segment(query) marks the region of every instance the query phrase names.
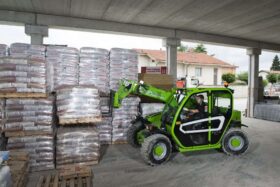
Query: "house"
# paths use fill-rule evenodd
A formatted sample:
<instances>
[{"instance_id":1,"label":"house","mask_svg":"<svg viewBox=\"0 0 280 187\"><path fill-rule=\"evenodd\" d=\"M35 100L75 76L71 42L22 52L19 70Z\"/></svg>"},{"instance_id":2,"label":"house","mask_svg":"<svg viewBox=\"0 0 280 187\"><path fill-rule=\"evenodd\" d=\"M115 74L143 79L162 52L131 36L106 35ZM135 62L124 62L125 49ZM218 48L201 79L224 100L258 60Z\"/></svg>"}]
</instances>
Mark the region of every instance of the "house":
<instances>
[{"instance_id":1,"label":"house","mask_svg":"<svg viewBox=\"0 0 280 187\"><path fill-rule=\"evenodd\" d=\"M177 78L179 79L185 77L186 75L199 80L200 83L204 85L218 85L222 84L222 75L226 73L235 73L237 66L235 66L211 56L204 53L188 52L177 52ZM162 50L136 49L138 53L139 66L139 72L141 71L141 67L146 66L150 67L151 66L166 66L166 51Z\"/></svg>"},{"instance_id":2,"label":"house","mask_svg":"<svg viewBox=\"0 0 280 187\"><path fill-rule=\"evenodd\" d=\"M266 76L271 73L278 74L280 74L280 71L276 71L270 70L272 71L266 70L260 70L259 72L259 76L260 76L264 79L262 80L266 80Z\"/></svg>"}]
</instances>

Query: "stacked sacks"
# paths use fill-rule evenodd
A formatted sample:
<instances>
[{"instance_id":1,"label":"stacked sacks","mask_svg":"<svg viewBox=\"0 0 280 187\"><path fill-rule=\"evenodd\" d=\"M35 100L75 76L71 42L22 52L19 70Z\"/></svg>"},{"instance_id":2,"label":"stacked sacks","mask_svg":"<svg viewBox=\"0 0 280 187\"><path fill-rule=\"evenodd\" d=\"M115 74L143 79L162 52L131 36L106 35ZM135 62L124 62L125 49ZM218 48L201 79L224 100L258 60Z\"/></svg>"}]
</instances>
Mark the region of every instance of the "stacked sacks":
<instances>
[{"instance_id":1,"label":"stacked sacks","mask_svg":"<svg viewBox=\"0 0 280 187\"><path fill-rule=\"evenodd\" d=\"M92 85L96 86L99 90L101 94L109 95L109 92L109 53L110 52L105 49L94 48L86 47L82 47L80 51L79 75L79 85Z\"/></svg>"},{"instance_id":2,"label":"stacked sacks","mask_svg":"<svg viewBox=\"0 0 280 187\"><path fill-rule=\"evenodd\" d=\"M138 109L139 104L140 100L138 97L130 97L123 99L123 100L120 108L115 109L114 107L113 112L113 119L112 124L113 128L112 135L112 142L115 143L120 143L125 142L127 141L126 137L127 135L127 131L131 124L131 121L135 119L139 112Z\"/></svg>"},{"instance_id":3,"label":"stacked sacks","mask_svg":"<svg viewBox=\"0 0 280 187\"><path fill-rule=\"evenodd\" d=\"M47 60L48 90L51 91L56 91L59 87L67 85L77 85L78 83L78 78L79 52L77 49L68 47L48 46L50 47L47 47Z\"/></svg>"},{"instance_id":4,"label":"stacked sacks","mask_svg":"<svg viewBox=\"0 0 280 187\"><path fill-rule=\"evenodd\" d=\"M57 112L59 119L59 124L63 125L67 124L90 123L101 122L100 99L98 89L94 87L77 86L75 87L65 87L57 90Z\"/></svg>"},{"instance_id":5,"label":"stacked sacks","mask_svg":"<svg viewBox=\"0 0 280 187\"><path fill-rule=\"evenodd\" d=\"M8 55L8 46L4 44L0 44L0 57L3 57Z\"/></svg>"},{"instance_id":6,"label":"stacked sacks","mask_svg":"<svg viewBox=\"0 0 280 187\"><path fill-rule=\"evenodd\" d=\"M110 89L114 90L115 92L118 88L120 79L126 79L138 81L138 63L137 52L133 50L116 48L112 48L110 52Z\"/></svg>"},{"instance_id":7,"label":"stacked sacks","mask_svg":"<svg viewBox=\"0 0 280 187\"><path fill-rule=\"evenodd\" d=\"M111 144L112 140L112 117L103 117L102 120L102 122L100 122L96 125L98 130L99 136L100 144Z\"/></svg>"},{"instance_id":8,"label":"stacked sacks","mask_svg":"<svg viewBox=\"0 0 280 187\"><path fill-rule=\"evenodd\" d=\"M45 46L41 45L33 45L22 43L12 43L10 47L10 55L13 57L24 58L28 58L40 60L45 60Z\"/></svg>"},{"instance_id":9,"label":"stacked sacks","mask_svg":"<svg viewBox=\"0 0 280 187\"><path fill-rule=\"evenodd\" d=\"M62 128L59 128L57 132L57 136L56 157L56 161L57 169L67 165L77 164L82 165L90 165L97 164L99 160L100 155L99 150L100 152L100 146L98 132L95 128L91 127L66 127Z\"/></svg>"},{"instance_id":10,"label":"stacked sacks","mask_svg":"<svg viewBox=\"0 0 280 187\"><path fill-rule=\"evenodd\" d=\"M5 58L0 58L0 92L5 93L42 93L46 93L46 65L44 60L37 59L25 58L3 57Z\"/></svg>"},{"instance_id":11,"label":"stacked sacks","mask_svg":"<svg viewBox=\"0 0 280 187\"><path fill-rule=\"evenodd\" d=\"M47 99L6 99L6 120L4 128L5 135L8 139L7 150L23 150L29 152L30 158L30 162L31 170L37 170L54 169L54 135L53 130L55 122L54 113L54 98L49 98Z\"/></svg>"}]
</instances>

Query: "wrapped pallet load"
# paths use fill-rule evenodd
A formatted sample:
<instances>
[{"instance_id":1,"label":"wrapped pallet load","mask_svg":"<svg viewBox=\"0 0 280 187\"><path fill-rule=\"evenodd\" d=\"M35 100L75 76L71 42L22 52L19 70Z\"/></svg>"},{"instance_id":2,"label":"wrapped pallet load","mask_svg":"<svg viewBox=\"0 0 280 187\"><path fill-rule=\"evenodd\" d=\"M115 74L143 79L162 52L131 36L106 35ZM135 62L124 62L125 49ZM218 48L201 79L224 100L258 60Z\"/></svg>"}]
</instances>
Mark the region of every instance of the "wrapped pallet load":
<instances>
[{"instance_id":1,"label":"wrapped pallet load","mask_svg":"<svg viewBox=\"0 0 280 187\"><path fill-rule=\"evenodd\" d=\"M124 99L123 99L121 107L116 109L117 108L114 108L113 113L113 119L112 124L113 128L112 135L112 143L124 143L128 140L126 139L127 133L127 131L131 124L131 121L135 119L139 112L138 108L140 100L138 97L128 97Z\"/></svg>"},{"instance_id":2,"label":"wrapped pallet load","mask_svg":"<svg viewBox=\"0 0 280 187\"><path fill-rule=\"evenodd\" d=\"M4 44L0 44L0 57L3 57L8 55L8 46Z\"/></svg>"},{"instance_id":3,"label":"wrapped pallet load","mask_svg":"<svg viewBox=\"0 0 280 187\"><path fill-rule=\"evenodd\" d=\"M126 79L138 81L138 62L137 53L135 50L125 49L116 48L112 48L110 52L110 89L114 90L115 92L118 88L120 79Z\"/></svg>"},{"instance_id":4,"label":"wrapped pallet load","mask_svg":"<svg viewBox=\"0 0 280 187\"><path fill-rule=\"evenodd\" d=\"M48 80L47 78L48 85L48 89L50 92L55 91L60 87L67 85L78 85L78 77L79 51L75 48L66 47L54 46L51 46L47 47L47 54L46 52L47 60L47 70Z\"/></svg>"},{"instance_id":5,"label":"wrapped pallet load","mask_svg":"<svg viewBox=\"0 0 280 187\"><path fill-rule=\"evenodd\" d=\"M97 86L95 87L99 89L100 95L105 95L106 97L109 93L109 51L105 49L86 47L82 47L80 50L79 74L79 85L84 85Z\"/></svg>"},{"instance_id":6,"label":"wrapped pallet load","mask_svg":"<svg viewBox=\"0 0 280 187\"><path fill-rule=\"evenodd\" d=\"M41 45L32 45L24 43L12 43L10 47L10 56L14 57L23 58L27 58L41 60L45 60L45 50L46 50L45 46Z\"/></svg>"},{"instance_id":7,"label":"wrapped pallet load","mask_svg":"<svg viewBox=\"0 0 280 187\"><path fill-rule=\"evenodd\" d=\"M66 86L57 90L57 112L59 120L59 124L64 125L71 124L90 123L88 124L99 122L101 121L100 100L98 89L94 87L83 86L79 86L69 87Z\"/></svg>"},{"instance_id":8,"label":"wrapped pallet load","mask_svg":"<svg viewBox=\"0 0 280 187\"><path fill-rule=\"evenodd\" d=\"M100 144L111 144L112 142L112 117L103 117L101 122L99 122L96 126L98 130L99 134Z\"/></svg>"},{"instance_id":9,"label":"wrapped pallet load","mask_svg":"<svg viewBox=\"0 0 280 187\"><path fill-rule=\"evenodd\" d=\"M99 137L97 129L93 127L78 127L68 127L58 128L57 135L56 159L56 164L58 169L65 167L73 165L77 166L78 165L93 165L98 163L100 155L100 148Z\"/></svg>"},{"instance_id":10,"label":"wrapped pallet load","mask_svg":"<svg viewBox=\"0 0 280 187\"><path fill-rule=\"evenodd\" d=\"M54 127L55 123L54 110L54 99L55 98L51 97L47 99L6 99L6 121L4 127L5 136L8 138L7 150L22 150L28 152L30 157L30 166L33 171L50 169L54 169Z\"/></svg>"},{"instance_id":11,"label":"wrapped pallet load","mask_svg":"<svg viewBox=\"0 0 280 187\"><path fill-rule=\"evenodd\" d=\"M18 57L4 57L0 59L0 93L38 93L44 95L46 92L46 65L44 60ZM7 95L8 98L12 95Z\"/></svg>"}]
</instances>

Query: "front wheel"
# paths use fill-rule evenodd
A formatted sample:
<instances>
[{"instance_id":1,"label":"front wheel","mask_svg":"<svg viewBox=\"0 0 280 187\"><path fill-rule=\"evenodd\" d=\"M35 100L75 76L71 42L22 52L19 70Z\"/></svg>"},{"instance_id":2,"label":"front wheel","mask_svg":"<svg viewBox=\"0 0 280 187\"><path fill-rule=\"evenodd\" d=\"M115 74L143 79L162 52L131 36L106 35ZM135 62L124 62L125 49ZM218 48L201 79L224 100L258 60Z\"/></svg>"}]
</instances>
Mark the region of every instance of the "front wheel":
<instances>
[{"instance_id":1,"label":"front wheel","mask_svg":"<svg viewBox=\"0 0 280 187\"><path fill-rule=\"evenodd\" d=\"M154 134L150 136L146 138L145 138L141 148L141 153L144 159L148 164L153 165L158 165L163 163L169 160L170 157L172 152L172 145L169 139L169 138L164 135L160 134Z\"/></svg>"},{"instance_id":2,"label":"front wheel","mask_svg":"<svg viewBox=\"0 0 280 187\"><path fill-rule=\"evenodd\" d=\"M249 141L247 136L245 132L238 128L231 128L233 129L229 129L224 136L222 142L222 148L225 154L226 153L228 155L238 155L242 154L246 152L249 146Z\"/></svg>"}]
</instances>

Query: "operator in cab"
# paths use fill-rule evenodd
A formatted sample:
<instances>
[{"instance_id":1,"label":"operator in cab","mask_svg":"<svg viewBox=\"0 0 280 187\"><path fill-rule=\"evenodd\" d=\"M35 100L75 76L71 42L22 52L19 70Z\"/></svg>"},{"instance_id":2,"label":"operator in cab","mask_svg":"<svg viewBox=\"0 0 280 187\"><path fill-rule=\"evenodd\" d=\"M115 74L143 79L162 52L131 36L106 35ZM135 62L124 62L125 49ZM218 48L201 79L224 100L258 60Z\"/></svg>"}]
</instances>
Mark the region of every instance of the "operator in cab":
<instances>
[{"instance_id":1,"label":"operator in cab","mask_svg":"<svg viewBox=\"0 0 280 187\"><path fill-rule=\"evenodd\" d=\"M196 98L196 104L195 109L190 109L190 113L191 112L194 114L204 115L207 109L206 107L207 107L206 103L204 101L204 96L202 95L197 95Z\"/></svg>"},{"instance_id":2,"label":"operator in cab","mask_svg":"<svg viewBox=\"0 0 280 187\"><path fill-rule=\"evenodd\" d=\"M196 120L204 118L208 115L206 115L207 109L207 105L204 101L204 96L202 95L196 95L195 98L195 106L191 109L184 108L185 111L187 111L187 118L189 119Z\"/></svg>"}]
</instances>

